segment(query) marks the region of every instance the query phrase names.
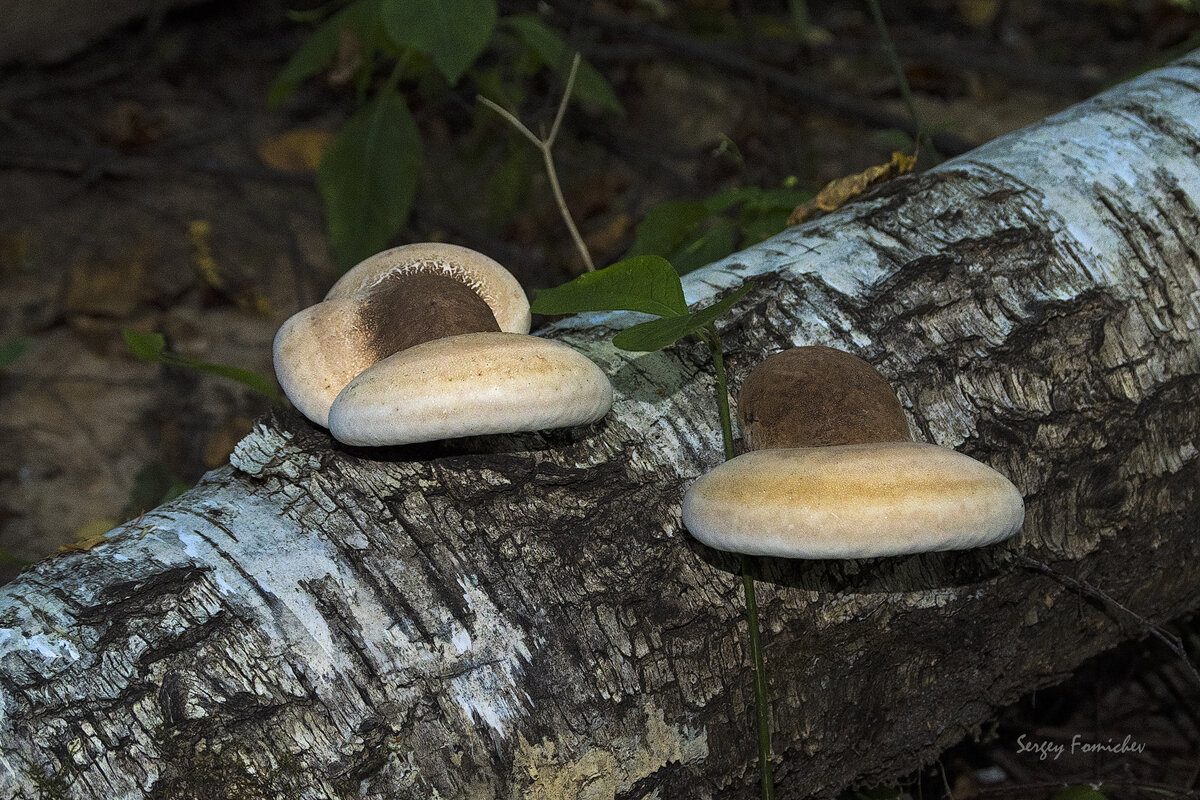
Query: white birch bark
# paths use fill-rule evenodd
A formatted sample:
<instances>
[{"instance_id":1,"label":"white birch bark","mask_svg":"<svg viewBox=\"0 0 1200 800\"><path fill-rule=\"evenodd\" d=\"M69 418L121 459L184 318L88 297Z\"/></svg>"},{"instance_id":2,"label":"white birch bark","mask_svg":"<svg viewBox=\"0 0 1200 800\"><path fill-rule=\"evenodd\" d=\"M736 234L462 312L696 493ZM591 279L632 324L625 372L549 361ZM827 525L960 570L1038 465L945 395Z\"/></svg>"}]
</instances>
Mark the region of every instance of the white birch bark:
<instances>
[{"instance_id":1,"label":"white birch bark","mask_svg":"<svg viewBox=\"0 0 1200 800\"><path fill-rule=\"evenodd\" d=\"M197 489L121 528L95 550L47 560L0 590L0 798L731 798L755 796L751 682L736 561L691 541L678 517L685 484L721 459L710 366L700 345L688 342L660 354L616 352L607 339L636 316L591 314L565 320L545 333L580 348L611 374L619 398L609 419L588 429L383 450L349 450L292 413L269 417ZM1027 690L1061 680L1078 662L1140 631L1112 609L1076 602L1065 585L1023 565L1031 557L1095 585L1151 620L1170 618L1200 603L1197 556L1200 329L1200 53L1076 107L687 277L688 301L700 302L750 279L754 288L723 324L733 386L767 353L794 344L832 344L864 355L894 381L918 437L969 453L1009 476L1027 497L1028 516L1020 538L979 552L842 562L758 562L780 797L828 796L858 776L881 780L911 771Z\"/></svg>"}]
</instances>

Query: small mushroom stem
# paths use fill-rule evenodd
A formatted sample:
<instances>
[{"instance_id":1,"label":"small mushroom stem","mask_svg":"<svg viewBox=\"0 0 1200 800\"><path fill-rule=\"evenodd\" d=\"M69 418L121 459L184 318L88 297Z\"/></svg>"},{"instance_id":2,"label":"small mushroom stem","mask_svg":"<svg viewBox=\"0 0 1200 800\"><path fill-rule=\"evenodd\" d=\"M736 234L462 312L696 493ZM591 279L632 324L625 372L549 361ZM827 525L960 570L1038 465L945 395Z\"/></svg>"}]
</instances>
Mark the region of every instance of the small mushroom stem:
<instances>
[{"instance_id":1,"label":"small mushroom stem","mask_svg":"<svg viewBox=\"0 0 1200 800\"><path fill-rule=\"evenodd\" d=\"M760 628L751 558L743 554L741 561L741 567L754 675L754 690L757 718L760 776L762 791L762 800L774 800L775 795L771 751L769 707L767 697L767 679L760 637ZM711 323L697 334L709 348L713 361L717 387L717 401L726 461L734 458L735 453L728 397L727 379L723 359L723 349L718 331Z\"/></svg>"}]
</instances>

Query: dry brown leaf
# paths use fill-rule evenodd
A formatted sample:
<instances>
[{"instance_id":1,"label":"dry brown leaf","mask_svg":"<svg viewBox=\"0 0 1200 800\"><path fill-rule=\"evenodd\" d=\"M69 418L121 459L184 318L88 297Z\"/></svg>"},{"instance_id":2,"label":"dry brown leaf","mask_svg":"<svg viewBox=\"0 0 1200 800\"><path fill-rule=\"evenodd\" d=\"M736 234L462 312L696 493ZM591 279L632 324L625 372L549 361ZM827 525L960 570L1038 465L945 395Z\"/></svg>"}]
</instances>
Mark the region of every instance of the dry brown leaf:
<instances>
[{"instance_id":1,"label":"dry brown leaf","mask_svg":"<svg viewBox=\"0 0 1200 800\"><path fill-rule=\"evenodd\" d=\"M127 150L138 150L146 148L160 139L166 131L167 127L166 117L160 113L152 111L142 104L133 100L122 100L115 105L101 123L101 135L108 144Z\"/></svg>"},{"instance_id":2,"label":"dry brown leaf","mask_svg":"<svg viewBox=\"0 0 1200 800\"><path fill-rule=\"evenodd\" d=\"M349 28L344 27L339 32L338 50L333 65L329 71L327 77L328 83L332 86L341 86L349 83L362 65L363 61L362 43L357 33Z\"/></svg>"},{"instance_id":3,"label":"dry brown leaf","mask_svg":"<svg viewBox=\"0 0 1200 800\"><path fill-rule=\"evenodd\" d=\"M308 129L294 129L266 139L259 144L258 154L263 163L274 169L294 173L312 173L317 170L322 156L333 140L333 134L327 131Z\"/></svg>"},{"instance_id":4,"label":"dry brown leaf","mask_svg":"<svg viewBox=\"0 0 1200 800\"><path fill-rule=\"evenodd\" d=\"M133 242L108 260L74 263L68 273L61 307L66 316L87 315L116 319L125 319L136 310L141 299L149 270L151 250L145 243Z\"/></svg>"},{"instance_id":5,"label":"dry brown leaf","mask_svg":"<svg viewBox=\"0 0 1200 800\"><path fill-rule=\"evenodd\" d=\"M225 290L225 281L221 275L217 264L212 254L211 242L212 226L208 220L198 219L189 221L187 231L187 236L192 252L192 262L197 272L206 284L214 289Z\"/></svg>"},{"instance_id":6,"label":"dry brown leaf","mask_svg":"<svg viewBox=\"0 0 1200 800\"><path fill-rule=\"evenodd\" d=\"M101 534L62 545L58 548L59 552L85 552L90 550L97 546L106 542L108 538L105 534Z\"/></svg>"},{"instance_id":7,"label":"dry brown leaf","mask_svg":"<svg viewBox=\"0 0 1200 800\"><path fill-rule=\"evenodd\" d=\"M28 266L31 249L31 241L29 235L22 231L0 233L0 275L19 272Z\"/></svg>"},{"instance_id":8,"label":"dry brown leaf","mask_svg":"<svg viewBox=\"0 0 1200 800\"><path fill-rule=\"evenodd\" d=\"M837 209L873 185L910 172L916 164L916 158L898 151L893 153L890 161L886 164L873 166L859 173L833 180L820 190L813 199L796 207L786 221L789 226L798 224L808 219L818 212L829 212Z\"/></svg>"},{"instance_id":9,"label":"dry brown leaf","mask_svg":"<svg viewBox=\"0 0 1200 800\"><path fill-rule=\"evenodd\" d=\"M202 459L206 467L213 469L225 463L236 445L253 430L253 420L246 417L236 416L226 421L220 428L211 434L205 443L202 452Z\"/></svg>"},{"instance_id":10,"label":"dry brown leaf","mask_svg":"<svg viewBox=\"0 0 1200 800\"><path fill-rule=\"evenodd\" d=\"M632 218L628 213L621 212L597 228L588 232L585 236L585 242L591 252L601 255L612 254L616 253L623 245L627 246L627 240L635 227Z\"/></svg>"},{"instance_id":11,"label":"dry brown leaf","mask_svg":"<svg viewBox=\"0 0 1200 800\"><path fill-rule=\"evenodd\" d=\"M240 309L266 317L270 317L272 312L268 301L251 285L235 285L232 289L222 273L213 253L212 242L212 224L207 220L201 219L188 222L187 237L191 248L193 266L205 284L236 303Z\"/></svg>"},{"instance_id":12,"label":"dry brown leaf","mask_svg":"<svg viewBox=\"0 0 1200 800\"><path fill-rule=\"evenodd\" d=\"M988 27L997 19L1001 6L1000 0L956 0L955 4L960 18L973 28L979 29Z\"/></svg>"},{"instance_id":13,"label":"dry brown leaf","mask_svg":"<svg viewBox=\"0 0 1200 800\"><path fill-rule=\"evenodd\" d=\"M59 552L86 552L107 541L108 535L117 524L114 519L96 519L83 523L75 532L75 541L59 546Z\"/></svg>"}]
</instances>

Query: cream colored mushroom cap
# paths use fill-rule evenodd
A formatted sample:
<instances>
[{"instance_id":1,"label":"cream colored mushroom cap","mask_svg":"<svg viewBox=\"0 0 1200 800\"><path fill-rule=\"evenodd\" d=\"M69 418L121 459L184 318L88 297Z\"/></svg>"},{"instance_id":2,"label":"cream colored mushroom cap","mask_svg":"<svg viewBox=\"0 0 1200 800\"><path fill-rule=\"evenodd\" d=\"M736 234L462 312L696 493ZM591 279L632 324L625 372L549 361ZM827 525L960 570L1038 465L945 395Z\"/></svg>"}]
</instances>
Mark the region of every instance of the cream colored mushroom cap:
<instances>
[{"instance_id":1,"label":"cream colored mushroom cap","mask_svg":"<svg viewBox=\"0 0 1200 800\"><path fill-rule=\"evenodd\" d=\"M339 279L327 293L325 300L352 297L370 289L392 275L416 272L428 272L453 277L472 288L491 308L501 331L516 333L529 333L531 321L528 299L516 278L498 262L469 248L443 243L415 243L390 249L369 257L352 268Z\"/></svg>"},{"instance_id":2,"label":"cream colored mushroom cap","mask_svg":"<svg viewBox=\"0 0 1200 800\"><path fill-rule=\"evenodd\" d=\"M404 444L477 435L529 431L588 424L603 418L613 403L612 387L604 373L589 359L566 345L533 336L509 333L470 333L426 342L399 352L375 364L353 379L335 399L328 419L333 436L345 444L375 446Z\"/></svg>"},{"instance_id":3,"label":"cream colored mushroom cap","mask_svg":"<svg viewBox=\"0 0 1200 800\"><path fill-rule=\"evenodd\" d=\"M747 554L811 559L872 557L977 547L1007 538L1018 530L1024 518L1024 504L1018 489L1000 473L962 453L929 444L909 442L876 443L760 450L738 456L697 479L685 493L682 519L695 538L716 549Z\"/></svg>"},{"instance_id":4,"label":"cream colored mushroom cap","mask_svg":"<svg viewBox=\"0 0 1200 800\"><path fill-rule=\"evenodd\" d=\"M349 381L373 363L375 357L364 345L364 334L353 322L357 317L358 302L354 297L322 302L296 313L281 326L273 341L273 362L277 378L286 395L301 413L314 422L327 428L330 404Z\"/></svg>"}]
</instances>

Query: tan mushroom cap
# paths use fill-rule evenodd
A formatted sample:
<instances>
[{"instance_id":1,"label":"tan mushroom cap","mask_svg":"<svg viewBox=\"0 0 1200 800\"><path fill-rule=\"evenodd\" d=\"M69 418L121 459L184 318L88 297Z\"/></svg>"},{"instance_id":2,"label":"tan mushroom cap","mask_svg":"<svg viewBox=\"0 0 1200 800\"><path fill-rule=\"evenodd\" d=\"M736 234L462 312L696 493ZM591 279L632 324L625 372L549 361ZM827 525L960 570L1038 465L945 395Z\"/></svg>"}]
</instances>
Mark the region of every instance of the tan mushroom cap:
<instances>
[{"instance_id":1,"label":"tan mushroom cap","mask_svg":"<svg viewBox=\"0 0 1200 800\"><path fill-rule=\"evenodd\" d=\"M683 520L695 538L716 549L748 554L811 559L872 557L977 547L1007 538L1018 530L1024 518L1023 499L1015 486L995 470L959 452L929 444L908 441L760 450L738 456L699 478L684 495Z\"/></svg>"},{"instance_id":2,"label":"tan mushroom cap","mask_svg":"<svg viewBox=\"0 0 1200 800\"><path fill-rule=\"evenodd\" d=\"M454 245L423 243L394 248L362 261L335 284L323 301L292 316L281 327L274 340L273 357L277 378L289 399L307 418L327 428L329 410L335 398L352 378L391 354L428 340L471 332L507 330L518 333L528 332L530 321L529 304L517 280L497 262L472 250Z\"/></svg>"},{"instance_id":3,"label":"tan mushroom cap","mask_svg":"<svg viewBox=\"0 0 1200 800\"><path fill-rule=\"evenodd\" d=\"M326 294L326 301L358 295L394 275L424 272L447 275L471 287L491 308L501 331L516 333L528 333L532 321L527 298L519 283L511 273L496 261L471 249L456 245L440 243L415 243L390 249L369 257L345 273Z\"/></svg>"},{"instance_id":4,"label":"tan mushroom cap","mask_svg":"<svg viewBox=\"0 0 1200 800\"><path fill-rule=\"evenodd\" d=\"M591 360L564 344L532 336L508 333L471 333L427 342L392 355L356 376L334 400L329 416L329 427L335 438L347 444L369 446L396 445L476 435L529 431L588 424L603 418L613 403L612 387L604 373Z\"/></svg>"}]
</instances>

